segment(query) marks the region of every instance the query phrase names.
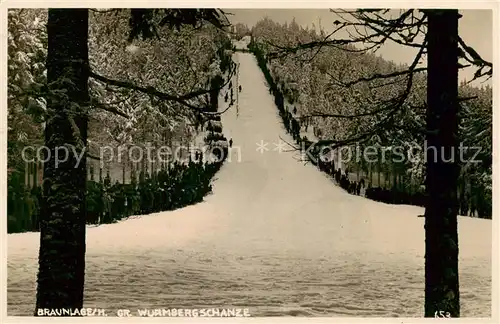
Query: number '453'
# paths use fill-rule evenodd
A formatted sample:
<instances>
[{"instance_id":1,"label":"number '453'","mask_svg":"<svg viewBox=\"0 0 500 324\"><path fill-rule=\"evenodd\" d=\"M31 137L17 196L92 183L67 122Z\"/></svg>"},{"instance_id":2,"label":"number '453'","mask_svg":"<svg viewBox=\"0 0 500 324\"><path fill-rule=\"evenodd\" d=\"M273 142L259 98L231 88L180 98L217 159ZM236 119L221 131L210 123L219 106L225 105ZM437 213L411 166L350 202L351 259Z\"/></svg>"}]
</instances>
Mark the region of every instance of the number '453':
<instances>
[{"instance_id":1,"label":"number '453'","mask_svg":"<svg viewBox=\"0 0 500 324\"><path fill-rule=\"evenodd\" d=\"M436 311L435 314L435 318L450 318L451 316L452 315L448 312L442 311Z\"/></svg>"}]
</instances>

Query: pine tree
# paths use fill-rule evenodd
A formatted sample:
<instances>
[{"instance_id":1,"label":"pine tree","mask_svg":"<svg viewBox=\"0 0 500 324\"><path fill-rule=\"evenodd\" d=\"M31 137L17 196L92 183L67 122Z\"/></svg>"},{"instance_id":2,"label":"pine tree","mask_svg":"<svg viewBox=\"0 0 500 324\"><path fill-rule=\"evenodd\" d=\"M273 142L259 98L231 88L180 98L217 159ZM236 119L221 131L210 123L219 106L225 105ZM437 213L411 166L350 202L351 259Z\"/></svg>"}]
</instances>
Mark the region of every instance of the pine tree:
<instances>
[{"instance_id":1,"label":"pine tree","mask_svg":"<svg viewBox=\"0 0 500 324\"><path fill-rule=\"evenodd\" d=\"M47 100L47 121L45 131L45 145L50 149L50 159L44 164L43 205L40 220L40 243L37 297L35 315L38 309L55 308L80 309L83 305L84 272L85 268L86 177L87 173L85 157L78 163L76 154L80 155L86 147L87 135L87 110L89 101L88 86L88 9L50 9L48 19L48 38L47 79L49 86ZM64 162L56 161L56 150L67 147L68 159Z\"/></svg>"}]
</instances>

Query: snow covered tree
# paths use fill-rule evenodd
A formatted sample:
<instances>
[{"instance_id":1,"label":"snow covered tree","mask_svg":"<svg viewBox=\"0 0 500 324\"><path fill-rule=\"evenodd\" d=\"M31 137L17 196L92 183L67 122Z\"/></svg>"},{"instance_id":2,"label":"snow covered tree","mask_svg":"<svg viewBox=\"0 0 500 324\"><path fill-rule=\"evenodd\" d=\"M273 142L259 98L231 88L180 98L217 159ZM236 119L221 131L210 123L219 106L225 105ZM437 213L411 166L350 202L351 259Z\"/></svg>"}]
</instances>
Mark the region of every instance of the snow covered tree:
<instances>
[{"instance_id":1,"label":"snow covered tree","mask_svg":"<svg viewBox=\"0 0 500 324\"><path fill-rule=\"evenodd\" d=\"M21 158L22 149L27 145L42 144L43 115L46 108L46 103L42 93L43 88L46 82L46 70L45 66L47 35L44 26L47 17L43 11L30 9L19 9L8 11L8 106L8 167L13 170L24 169L24 162Z\"/></svg>"},{"instance_id":2,"label":"snow covered tree","mask_svg":"<svg viewBox=\"0 0 500 324\"><path fill-rule=\"evenodd\" d=\"M51 308L81 309L83 305L84 275L85 269L86 181L87 174L85 158L77 160L81 153L84 157L87 139L87 128L89 97L88 88L88 9L49 9L47 30L48 38L47 71L47 82L48 86L45 137L45 146L49 149L50 155L44 166L44 175L42 209L40 224L40 246L36 309ZM67 148L67 159L60 161L58 155L61 148Z\"/></svg>"},{"instance_id":3,"label":"snow covered tree","mask_svg":"<svg viewBox=\"0 0 500 324\"><path fill-rule=\"evenodd\" d=\"M46 101L42 93L44 87L46 83L46 70L45 66L47 35L44 25L47 16L42 10L30 9L8 9L8 49L7 118L7 165L8 169L7 178L8 189L7 210L7 226L8 232L14 232L38 228L38 216L39 194L38 185L40 163L34 158L37 152L33 151L43 144L44 115L46 107Z\"/></svg>"},{"instance_id":4,"label":"snow covered tree","mask_svg":"<svg viewBox=\"0 0 500 324\"><path fill-rule=\"evenodd\" d=\"M240 23L238 23L233 26L234 28L235 39L237 40L241 40L242 38L246 36L250 36L251 31L250 30L247 25Z\"/></svg>"}]
</instances>

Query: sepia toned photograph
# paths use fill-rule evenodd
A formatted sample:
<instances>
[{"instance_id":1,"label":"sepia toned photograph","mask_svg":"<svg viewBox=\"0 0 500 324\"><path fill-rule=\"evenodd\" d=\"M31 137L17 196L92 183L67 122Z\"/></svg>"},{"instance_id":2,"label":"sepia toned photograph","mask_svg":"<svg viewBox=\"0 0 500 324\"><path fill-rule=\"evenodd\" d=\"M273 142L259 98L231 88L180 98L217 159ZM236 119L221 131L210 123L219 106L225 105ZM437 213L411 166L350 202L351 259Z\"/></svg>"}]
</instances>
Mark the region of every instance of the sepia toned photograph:
<instances>
[{"instance_id":1,"label":"sepia toned photograph","mask_svg":"<svg viewBox=\"0 0 500 324\"><path fill-rule=\"evenodd\" d=\"M222 318L274 317L369 318L491 318L498 316L493 254L498 253L493 226L493 51L496 38L493 9L421 8L334 9L102 8L2 8L6 22L6 146L5 198L6 317L103 317Z\"/></svg>"}]
</instances>

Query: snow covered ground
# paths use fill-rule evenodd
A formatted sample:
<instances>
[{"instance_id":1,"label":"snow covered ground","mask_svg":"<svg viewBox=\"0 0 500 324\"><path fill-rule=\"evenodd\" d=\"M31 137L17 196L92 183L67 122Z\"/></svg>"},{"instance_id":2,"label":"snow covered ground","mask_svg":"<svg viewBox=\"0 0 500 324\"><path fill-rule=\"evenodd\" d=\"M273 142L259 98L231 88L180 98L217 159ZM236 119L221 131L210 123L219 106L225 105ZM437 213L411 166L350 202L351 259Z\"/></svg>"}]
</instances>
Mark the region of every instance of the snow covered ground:
<instances>
[{"instance_id":1,"label":"snow covered ground","mask_svg":"<svg viewBox=\"0 0 500 324\"><path fill-rule=\"evenodd\" d=\"M233 40L233 45L238 49L248 49L248 44L250 43L251 39L251 37L249 36L245 36L240 40L239 41Z\"/></svg>"},{"instance_id":2,"label":"snow covered ground","mask_svg":"<svg viewBox=\"0 0 500 324\"><path fill-rule=\"evenodd\" d=\"M234 107L223 115L224 133L234 141L231 158L216 176L213 193L201 203L174 211L158 213L88 229L85 306L107 308L109 316L119 308L202 307L248 307L252 316L297 315L332 316L404 316L423 317L424 271L424 241L423 218L416 217L424 211L419 207L383 204L345 193L311 165L300 162L296 152L277 152L274 143L279 144L279 136L292 143L282 127L273 100L266 87L264 78L251 54L239 53L236 58L240 63L240 74L239 115ZM491 221L459 217L461 303L463 317L491 317ZM38 232L8 235L8 315L31 315L34 309L39 238ZM263 153L256 150L261 142L268 143ZM238 147L242 157L238 162Z\"/></svg>"}]
</instances>

